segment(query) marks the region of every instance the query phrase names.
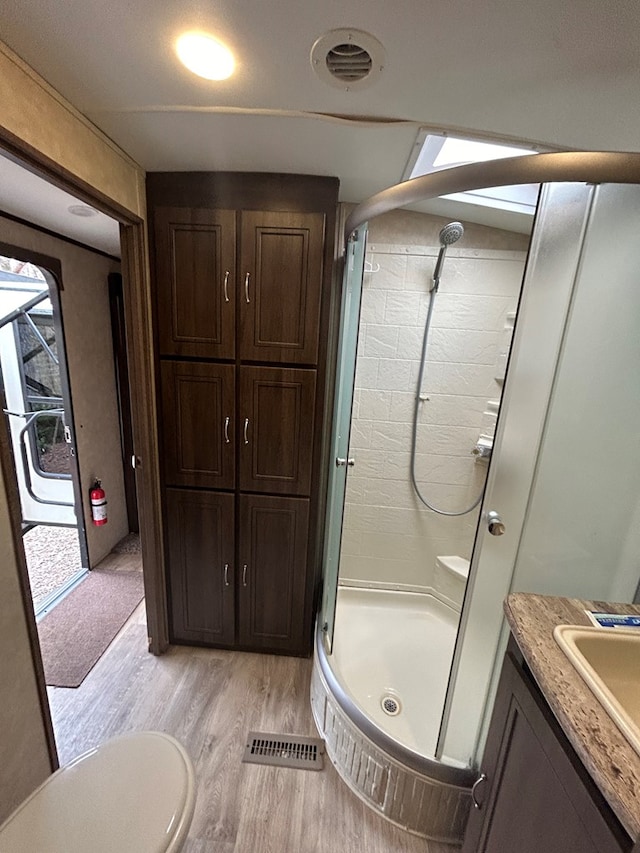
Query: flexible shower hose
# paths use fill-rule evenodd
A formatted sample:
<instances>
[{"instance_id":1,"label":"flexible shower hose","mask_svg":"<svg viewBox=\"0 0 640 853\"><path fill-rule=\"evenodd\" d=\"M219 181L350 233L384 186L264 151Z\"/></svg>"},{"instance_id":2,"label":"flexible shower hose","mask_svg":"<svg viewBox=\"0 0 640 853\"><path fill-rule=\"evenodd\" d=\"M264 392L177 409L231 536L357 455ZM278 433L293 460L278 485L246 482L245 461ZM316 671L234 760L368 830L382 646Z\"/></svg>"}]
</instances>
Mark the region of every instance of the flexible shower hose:
<instances>
[{"instance_id":1,"label":"flexible shower hose","mask_svg":"<svg viewBox=\"0 0 640 853\"><path fill-rule=\"evenodd\" d=\"M425 369L428 340L437 287L437 283L434 279L434 285L431 291L424 332L420 364L414 404L410 470L411 482L418 498L427 508L440 515L455 517L468 514L480 504L484 491L484 485L475 501L468 507L459 511L448 511L440 509L431 504L422 494L417 482L415 470L416 456L417 433L420 403L420 397Z\"/></svg>"}]
</instances>

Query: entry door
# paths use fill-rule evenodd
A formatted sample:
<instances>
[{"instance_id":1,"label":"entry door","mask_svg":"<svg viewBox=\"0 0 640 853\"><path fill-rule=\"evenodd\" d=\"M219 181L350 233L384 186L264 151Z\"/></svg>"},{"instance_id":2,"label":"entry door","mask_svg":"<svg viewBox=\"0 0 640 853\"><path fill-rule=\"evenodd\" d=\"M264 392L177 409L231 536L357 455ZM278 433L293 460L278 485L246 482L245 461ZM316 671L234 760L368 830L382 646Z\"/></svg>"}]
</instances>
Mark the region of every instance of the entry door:
<instances>
[{"instance_id":1,"label":"entry door","mask_svg":"<svg viewBox=\"0 0 640 853\"><path fill-rule=\"evenodd\" d=\"M13 448L24 525L44 524L78 526L75 504L80 496L74 481L77 477L73 431L61 324L57 303L57 289L51 276L51 288L56 291L50 295L47 278L37 279L0 272L0 291L5 305L0 322L0 358L5 395L6 410ZM7 313L7 294L13 294L16 307Z\"/></svg>"}]
</instances>

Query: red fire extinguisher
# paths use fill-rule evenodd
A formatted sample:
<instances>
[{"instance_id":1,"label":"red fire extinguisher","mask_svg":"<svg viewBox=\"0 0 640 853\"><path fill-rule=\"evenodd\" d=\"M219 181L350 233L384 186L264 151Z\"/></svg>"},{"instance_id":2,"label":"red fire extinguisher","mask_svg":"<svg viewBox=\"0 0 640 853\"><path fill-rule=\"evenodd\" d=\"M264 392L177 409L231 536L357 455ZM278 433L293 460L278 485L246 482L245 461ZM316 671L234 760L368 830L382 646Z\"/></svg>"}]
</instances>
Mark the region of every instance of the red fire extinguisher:
<instances>
[{"instance_id":1,"label":"red fire extinguisher","mask_svg":"<svg viewBox=\"0 0 640 853\"><path fill-rule=\"evenodd\" d=\"M105 491L102 489L100 480L96 479L90 491L90 497L92 517L94 525L99 526L104 525L108 522L107 513L107 503Z\"/></svg>"}]
</instances>

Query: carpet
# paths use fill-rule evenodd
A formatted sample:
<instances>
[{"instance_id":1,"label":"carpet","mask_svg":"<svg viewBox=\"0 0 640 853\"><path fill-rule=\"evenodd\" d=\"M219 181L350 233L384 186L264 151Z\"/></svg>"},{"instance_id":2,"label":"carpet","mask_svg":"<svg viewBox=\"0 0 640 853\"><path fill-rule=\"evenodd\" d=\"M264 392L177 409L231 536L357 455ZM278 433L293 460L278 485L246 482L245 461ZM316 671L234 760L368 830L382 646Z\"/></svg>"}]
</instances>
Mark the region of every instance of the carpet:
<instances>
[{"instance_id":1,"label":"carpet","mask_svg":"<svg viewBox=\"0 0 640 853\"><path fill-rule=\"evenodd\" d=\"M38 630L46 684L50 686L69 687L78 687L105 651L122 626L142 599L144 594L142 573L135 571L110 571L95 569L38 623Z\"/></svg>"},{"instance_id":2,"label":"carpet","mask_svg":"<svg viewBox=\"0 0 640 853\"><path fill-rule=\"evenodd\" d=\"M137 554L141 553L141 543L139 534L130 533L123 539L112 549L111 553L120 554Z\"/></svg>"}]
</instances>

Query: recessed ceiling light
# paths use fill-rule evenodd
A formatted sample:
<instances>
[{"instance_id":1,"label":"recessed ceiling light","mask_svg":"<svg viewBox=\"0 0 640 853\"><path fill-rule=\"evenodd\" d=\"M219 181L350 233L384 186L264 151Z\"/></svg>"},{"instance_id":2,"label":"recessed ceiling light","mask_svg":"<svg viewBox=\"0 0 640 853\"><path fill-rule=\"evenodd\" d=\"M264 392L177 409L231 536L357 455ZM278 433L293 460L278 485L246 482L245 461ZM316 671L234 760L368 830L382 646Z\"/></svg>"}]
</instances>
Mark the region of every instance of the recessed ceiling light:
<instances>
[{"instance_id":1,"label":"recessed ceiling light","mask_svg":"<svg viewBox=\"0 0 640 853\"><path fill-rule=\"evenodd\" d=\"M179 37L176 44L176 51L179 58L184 65L195 74L209 80L224 80L231 76L235 68L235 61L233 55L229 49L215 38L204 33L194 32L187 32Z\"/></svg>"},{"instance_id":2,"label":"recessed ceiling light","mask_svg":"<svg viewBox=\"0 0 640 853\"><path fill-rule=\"evenodd\" d=\"M97 215L97 212L92 208L86 205L82 204L73 204L68 207L68 212L74 215L87 218Z\"/></svg>"}]
</instances>

